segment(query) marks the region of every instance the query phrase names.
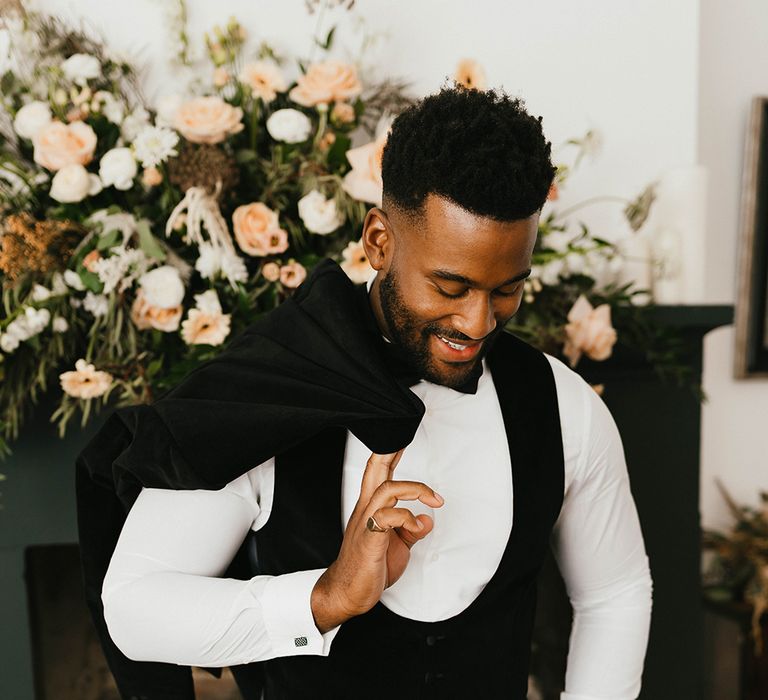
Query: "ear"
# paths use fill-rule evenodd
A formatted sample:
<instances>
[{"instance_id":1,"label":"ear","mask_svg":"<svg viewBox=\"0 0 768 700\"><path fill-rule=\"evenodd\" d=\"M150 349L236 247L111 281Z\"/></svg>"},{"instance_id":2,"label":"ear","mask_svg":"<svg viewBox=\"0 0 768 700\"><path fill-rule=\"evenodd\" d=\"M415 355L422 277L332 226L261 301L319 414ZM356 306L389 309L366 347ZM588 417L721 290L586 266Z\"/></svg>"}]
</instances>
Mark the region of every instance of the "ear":
<instances>
[{"instance_id":1,"label":"ear","mask_svg":"<svg viewBox=\"0 0 768 700\"><path fill-rule=\"evenodd\" d=\"M378 208L373 208L368 211L363 225L362 238L362 243L371 266L378 272L389 265L394 251L394 237L386 213Z\"/></svg>"}]
</instances>

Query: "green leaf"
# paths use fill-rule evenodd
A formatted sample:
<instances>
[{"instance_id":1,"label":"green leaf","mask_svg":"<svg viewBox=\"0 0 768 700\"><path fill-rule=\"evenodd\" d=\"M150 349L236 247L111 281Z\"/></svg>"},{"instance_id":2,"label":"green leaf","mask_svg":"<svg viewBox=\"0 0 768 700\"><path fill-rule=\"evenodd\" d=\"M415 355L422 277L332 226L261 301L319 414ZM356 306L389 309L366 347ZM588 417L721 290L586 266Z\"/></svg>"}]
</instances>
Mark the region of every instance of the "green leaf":
<instances>
[{"instance_id":1,"label":"green leaf","mask_svg":"<svg viewBox=\"0 0 768 700\"><path fill-rule=\"evenodd\" d=\"M237 163L242 165L253 161L257 159L257 154L254 150L248 149L241 149L236 152L235 157Z\"/></svg>"},{"instance_id":2,"label":"green leaf","mask_svg":"<svg viewBox=\"0 0 768 700\"><path fill-rule=\"evenodd\" d=\"M167 258L165 253L151 232L149 225L146 221L139 221L137 225L137 230L139 237L140 248L150 257L159 261L163 261Z\"/></svg>"},{"instance_id":3,"label":"green leaf","mask_svg":"<svg viewBox=\"0 0 768 700\"><path fill-rule=\"evenodd\" d=\"M13 73L9 70L4 73L0 79L0 92L7 95L11 93L15 82L15 77Z\"/></svg>"},{"instance_id":4,"label":"green leaf","mask_svg":"<svg viewBox=\"0 0 768 700\"><path fill-rule=\"evenodd\" d=\"M315 39L316 44L321 48L327 51L331 49L336 29L336 25L330 29L323 43L317 39Z\"/></svg>"},{"instance_id":5,"label":"green leaf","mask_svg":"<svg viewBox=\"0 0 768 700\"><path fill-rule=\"evenodd\" d=\"M95 293L99 293L102 291L103 287L102 283L97 274L86 270L84 270L78 274L87 289Z\"/></svg>"},{"instance_id":6,"label":"green leaf","mask_svg":"<svg viewBox=\"0 0 768 700\"><path fill-rule=\"evenodd\" d=\"M97 250L107 250L113 247L117 243L120 233L118 230L114 229L102 235L99 239L97 245Z\"/></svg>"},{"instance_id":7,"label":"green leaf","mask_svg":"<svg viewBox=\"0 0 768 700\"><path fill-rule=\"evenodd\" d=\"M333 169L339 169L348 165L346 158L346 154L351 144L351 140L348 136L341 134L337 134L336 139L327 154L327 159L329 167Z\"/></svg>"}]
</instances>

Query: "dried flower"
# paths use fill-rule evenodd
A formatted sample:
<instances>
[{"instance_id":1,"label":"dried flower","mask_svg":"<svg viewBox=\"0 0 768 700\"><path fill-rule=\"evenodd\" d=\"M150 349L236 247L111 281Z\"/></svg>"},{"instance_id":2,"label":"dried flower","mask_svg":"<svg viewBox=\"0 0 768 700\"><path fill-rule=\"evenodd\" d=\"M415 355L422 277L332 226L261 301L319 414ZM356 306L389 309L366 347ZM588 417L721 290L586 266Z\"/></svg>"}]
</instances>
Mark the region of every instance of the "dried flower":
<instances>
[{"instance_id":1,"label":"dried flower","mask_svg":"<svg viewBox=\"0 0 768 700\"><path fill-rule=\"evenodd\" d=\"M656 198L656 184L654 183L643 190L636 199L632 201L625 207L624 212L628 222L633 231L637 232L643 225L649 216L652 205Z\"/></svg>"},{"instance_id":2,"label":"dried flower","mask_svg":"<svg viewBox=\"0 0 768 700\"><path fill-rule=\"evenodd\" d=\"M217 183L221 183L219 200L233 190L239 182L239 170L235 161L216 145L197 145L185 142L180 149L179 155L168 162L169 181L185 192L194 187L201 187L212 195L217 191Z\"/></svg>"}]
</instances>

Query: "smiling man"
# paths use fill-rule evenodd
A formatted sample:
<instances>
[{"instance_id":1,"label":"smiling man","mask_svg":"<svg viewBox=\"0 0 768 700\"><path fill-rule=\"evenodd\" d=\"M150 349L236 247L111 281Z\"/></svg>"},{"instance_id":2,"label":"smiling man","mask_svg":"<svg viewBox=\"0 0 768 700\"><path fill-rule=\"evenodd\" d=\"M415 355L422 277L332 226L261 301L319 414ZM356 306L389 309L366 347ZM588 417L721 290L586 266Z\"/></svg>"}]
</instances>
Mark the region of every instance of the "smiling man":
<instances>
[{"instance_id":1,"label":"smiling man","mask_svg":"<svg viewBox=\"0 0 768 700\"><path fill-rule=\"evenodd\" d=\"M444 88L396 118L383 157L384 203L368 212L361 236L375 276L367 286L353 288L334 264L322 265L296 297L306 299L332 279L341 297L328 299L327 310L339 331L339 342L371 332L371 367L381 352L387 372L419 399L425 411L409 445L393 454L372 454L350 424L303 434L292 445L215 491L144 488L129 513L103 585L104 613L112 639L130 660L187 665L232 666L247 700L275 698L526 698L537 576L549 546L553 548L575 610L563 700L631 700L639 693L651 608L651 579L617 430L606 408L591 388L569 369L504 332L504 324L518 311L537 233L538 217L555 172L539 120L529 115L520 101L495 92ZM259 573L242 580L221 577L245 538L255 539ZM189 698L188 692L147 686L139 692L145 698Z\"/></svg>"}]
</instances>

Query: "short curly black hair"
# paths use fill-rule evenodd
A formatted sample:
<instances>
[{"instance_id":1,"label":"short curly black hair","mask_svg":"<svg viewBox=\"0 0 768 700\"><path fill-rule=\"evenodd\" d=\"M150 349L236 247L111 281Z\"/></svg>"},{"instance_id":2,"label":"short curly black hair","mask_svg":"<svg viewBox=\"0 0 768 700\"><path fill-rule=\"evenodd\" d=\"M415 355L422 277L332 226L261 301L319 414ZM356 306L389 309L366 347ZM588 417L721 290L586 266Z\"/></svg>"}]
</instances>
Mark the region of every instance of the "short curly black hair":
<instances>
[{"instance_id":1,"label":"short curly black hair","mask_svg":"<svg viewBox=\"0 0 768 700\"><path fill-rule=\"evenodd\" d=\"M449 199L472 213L504 222L528 218L543 206L555 173L551 158L551 145L542 132L541 119L528 114L523 101L496 90L482 91L455 86L444 87L437 93L423 99L400 114L394 121L383 152L382 169L384 207L392 206L411 215L420 214L427 195L434 193Z\"/></svg>"}]
</instances>

